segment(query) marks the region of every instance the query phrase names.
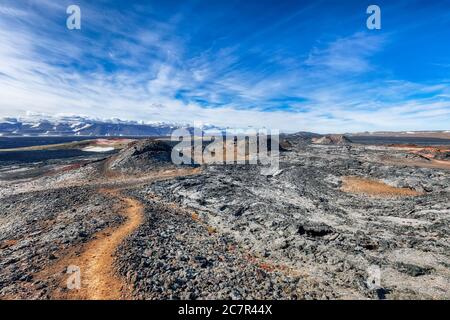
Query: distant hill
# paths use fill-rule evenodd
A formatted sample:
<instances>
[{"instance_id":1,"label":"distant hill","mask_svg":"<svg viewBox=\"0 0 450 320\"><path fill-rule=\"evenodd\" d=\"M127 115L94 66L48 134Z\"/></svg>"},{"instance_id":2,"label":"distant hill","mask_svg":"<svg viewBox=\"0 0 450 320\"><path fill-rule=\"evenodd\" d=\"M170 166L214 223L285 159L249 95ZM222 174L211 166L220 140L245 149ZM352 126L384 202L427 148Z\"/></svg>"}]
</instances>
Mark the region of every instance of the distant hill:
<instances>
[{"instance_id":1,"label":"distant hill","mask_svg":"<svg viewBox=\"0 0 450 320\"><path fill-rule=\"evenodd\" d=\"M345 136L343 135L328 135L318 138L313 138L311 143L318 144L335 145L339 145L350 144L351 140Z\"/></svg>"},{"instance_id":2,"label":"distant hill","mask_svg":"<svg viewBox=\"0 0 450 320\"><path fill-rule=\"evenodd\" d=\"M110 170L124 172L143 172L161 166L172 165L171 156L172 147L168 143L161 141L157 141L149 139L145 139L143 140L135 141L122 150L117 155L113 155L108 161L108 167Z\"/></svg>"},{"instance_id":3,"label":"distant hill","mask_svg":"<svg viewBox=\"0 0 450 320\"><path fill-rule=\"evenodd\" d=\"M446 139L450 139L450 130L442 130L438 131L398 131L400 132L386 131L368 132L348 133L344 135L351 137L353 136L360 137L371 137L369 136L376 137L397 137L401 138L405 137L418 138L431 138Z\"/></svg>"},{"instance_id":4,"label":"distant hill","mask_svg":"<svg viewBox=\"0 0 450 320\"><path fill-rule=\"evenodd\" d=\"M307 132L302 131L298 132L286 135L287 136L291 138L298 138L309 139L321 137L322 135L315 133L311 132Z\"/></svg>"}]
</instances>

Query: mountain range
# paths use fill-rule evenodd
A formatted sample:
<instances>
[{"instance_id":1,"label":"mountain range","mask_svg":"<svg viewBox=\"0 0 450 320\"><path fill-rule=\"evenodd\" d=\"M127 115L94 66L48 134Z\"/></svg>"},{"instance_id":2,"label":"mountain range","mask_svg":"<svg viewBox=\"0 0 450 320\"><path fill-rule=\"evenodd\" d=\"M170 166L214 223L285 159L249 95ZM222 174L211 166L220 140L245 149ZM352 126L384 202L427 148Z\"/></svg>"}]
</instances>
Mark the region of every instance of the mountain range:
<instances>
[{"instance_id":1,"label":"mountain range","mask_svg":"<svg viewBox=\"0 0 450 320\"><path fill-rule=\"evenodd\" d=\"M101 120L78 116L43 117L38 115L33 115L19 118L0 118L0 136L168 136L175 130L181 128L186 128L191 131L194 128L188 124L179 124L160 122L148 123L133 121L126 121L118 119L113 119ZM223 131L223 129L210 125L205 125L203 130L216 131Z\"/></svg>"}]
</instances>

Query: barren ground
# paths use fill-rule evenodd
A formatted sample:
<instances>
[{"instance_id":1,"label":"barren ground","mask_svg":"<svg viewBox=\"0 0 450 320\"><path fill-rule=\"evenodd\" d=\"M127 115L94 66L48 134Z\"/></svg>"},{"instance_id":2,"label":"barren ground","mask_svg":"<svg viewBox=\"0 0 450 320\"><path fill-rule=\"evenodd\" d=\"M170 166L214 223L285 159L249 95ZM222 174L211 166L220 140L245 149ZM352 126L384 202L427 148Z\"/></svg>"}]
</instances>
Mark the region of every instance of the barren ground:
<instances>
[{"instance_id":1,"label":"barren ground","mask_svg":"<svg viewBox=\"0 0 450 320\"><path fill-rule=\"evenodd\" d=\"M44 164L3 167L0 190L0 299L203 299L207 298L256 299L408 299L413 298L450 299L450 228L450 173L447 160L425 159L414 150L388 147L369 147L353 145L312 145L291 137L288 150L281 152L280 169L268 175L263 167L251 165L207 165L200 168L178 167L164 162L164 150L137 149L105 161L68 165L53 163L50 172ZM80 290L69 290L66 285L68 265L80 266L82 285ZM373 288L367 284L369 266L381 269L381 287ZM140 173L136 165L147 162L148 156L147 152L161 162L149 162Z\"/></svg>"}]
</instances>

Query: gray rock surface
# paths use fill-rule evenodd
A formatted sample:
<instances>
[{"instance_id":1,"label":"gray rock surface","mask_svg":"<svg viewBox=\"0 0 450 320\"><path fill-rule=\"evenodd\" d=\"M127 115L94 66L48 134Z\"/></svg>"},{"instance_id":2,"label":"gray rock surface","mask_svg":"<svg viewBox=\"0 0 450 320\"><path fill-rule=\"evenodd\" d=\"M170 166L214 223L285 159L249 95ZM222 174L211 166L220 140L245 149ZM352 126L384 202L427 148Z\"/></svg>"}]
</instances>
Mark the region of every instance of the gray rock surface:
<instances>
[{"instance_id":1,"label":"gray rock surface","mask_svg":"<svg viewBox=\"0 0 450 320\"><path fill-rule=\"evenodd\" d=\"M34 282L34 275L53 263L57 259L63 257L65 251L75 245L89 241L93 234L107 227L119 224L123 221L113 210L114 199L110 199L88 187L73 187L37 192L25 193L2 198L0 204L0 296L12 296L26 298L42 298L46 296L48 284L44 281Z\"/></svg>"},{"instance_id":2,"label":"gray rock surface","mask_svg":"<svg viewBox=\"0 0 450 320\"><path fill-rule=\"evenodd\" d=\"M421 298L450 299L450 170L439 162L414 158L407 151L379 146L345 145L316 145L310 143L311 136L295 135L283 137L279 170L270 175L264 174L267 168L256 165L206 165L195 175L174 177L169 148L165 143L143 141L102 162L84 165L77 169L23 179L3 181L0 190L0 297L48 298L51 282L34 279L35 274L52 265L74 246L90 241L96 232L121 223L114 199L99 192L103 186L120 188L131 197L140 201L145 209L144 223L118 247L115 262L117 272L132 289L133 297L139 299L341 299L345 298L404 299ZM406 188L417 193L407 196L381 196L345 191L343 185L346 177L356 177L392 188ZM153 170L173 172L168 178L156 181L128 180L126 174L118 180L103 175L105 168L151 176ZM372 287L369 281L374 266L380 270L380 287Z\"/></svg>"}]
</instances>

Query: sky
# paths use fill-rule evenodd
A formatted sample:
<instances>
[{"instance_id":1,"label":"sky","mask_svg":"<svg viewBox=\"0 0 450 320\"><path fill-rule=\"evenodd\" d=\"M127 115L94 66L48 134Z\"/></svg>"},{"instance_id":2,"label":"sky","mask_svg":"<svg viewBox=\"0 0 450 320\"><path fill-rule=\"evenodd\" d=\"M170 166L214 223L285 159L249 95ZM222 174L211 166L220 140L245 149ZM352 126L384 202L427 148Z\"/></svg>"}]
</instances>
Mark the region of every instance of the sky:
<instances>
[{"instance_id":1,"label":"sky","mask_svg":"<svg viewBox=\"0 0 450 320\"><path fill-rule=\"evenodd\" d=\"M392 130L450 130L450 1L318 1L220 0L108 1L0 0L0 117L31 114L56 115L79 115L101 119L117 118L145 122L205 123L230 127L267 127L283 131L346 132ZM381 10L381 30L369 30L366 25L368 5L377 4ZM81 10L81 30L69 30L66 25L68 5L78 5Z\"/></svg>"}]
</instances>

